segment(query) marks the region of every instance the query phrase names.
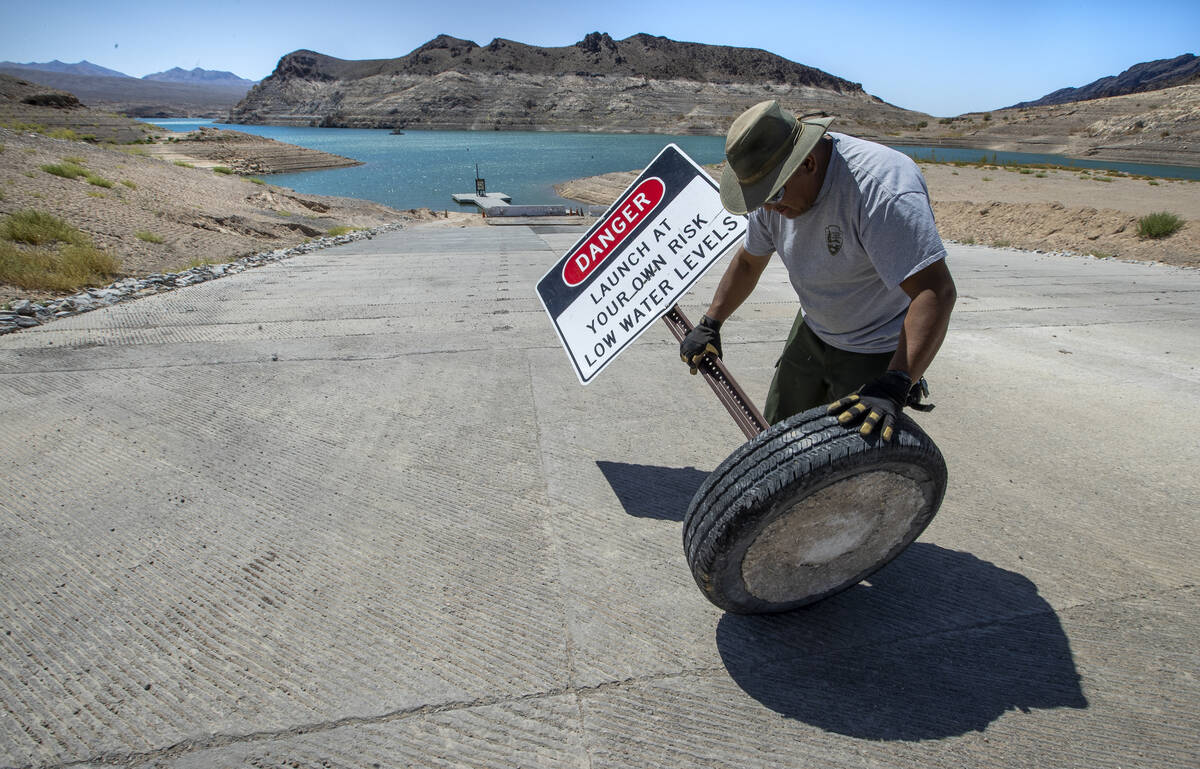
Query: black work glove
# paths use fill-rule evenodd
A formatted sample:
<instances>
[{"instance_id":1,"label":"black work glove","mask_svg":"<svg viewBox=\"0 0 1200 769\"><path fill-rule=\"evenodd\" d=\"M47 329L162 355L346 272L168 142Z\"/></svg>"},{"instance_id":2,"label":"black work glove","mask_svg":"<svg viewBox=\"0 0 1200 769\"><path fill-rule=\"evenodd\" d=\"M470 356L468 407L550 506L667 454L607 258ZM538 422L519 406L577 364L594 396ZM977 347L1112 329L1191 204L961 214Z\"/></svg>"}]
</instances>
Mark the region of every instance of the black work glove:
<instances>
[{"instance_id":1,"label":"black work glove","mask_svg":"<svg viewBox=\"0 0 1200 769\"><path fill-rule=\"evenodd\" d=\"M699 323L684 337L680 344L680 354L681 360L690 366L690 373L696 375L699 364L706 355L713 354L718 358L722 357L722 351L719 330L723 323L704 314Z\"/></svg>"},{"instance_id":2,"label":"black work glove","mask_svg":"<svg viewBox=\"0 0 1200 769\"><path fill-rule=\"evenodd\" d=\"M929 393L923 379L914 385L907 373L896 370L889 370L882 376L864 385L855 393L831 403L827 408L829 414L838 414L838 424L849 426L861 419L860 435L867 436L880 427L879 434L884 441L890 441L894 433L896 417L905 406L922 411L931 411L934 405L921 403L921 395Z\"/></svg>"}]
</instances>

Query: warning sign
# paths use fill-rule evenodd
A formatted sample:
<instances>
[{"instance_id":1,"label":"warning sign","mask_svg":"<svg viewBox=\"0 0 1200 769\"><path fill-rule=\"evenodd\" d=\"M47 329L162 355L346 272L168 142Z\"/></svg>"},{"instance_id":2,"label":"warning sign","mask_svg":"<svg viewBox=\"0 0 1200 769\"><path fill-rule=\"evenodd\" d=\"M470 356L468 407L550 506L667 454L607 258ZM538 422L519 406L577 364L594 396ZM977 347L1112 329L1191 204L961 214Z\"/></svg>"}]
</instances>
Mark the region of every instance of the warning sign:
<instances>
[{"instance_id":1,"label":"warning sign","mask_svg":"<svg viewBox=\"0 0 1200 769\"><path fill-rule=\"evenodd\" d=\"M666 146L618 200L537 284L538 293L582 384L586 384L644 331L667 312L718 259L739 243L746 230L746 217L730 214L721 207L718 187L708 174L674 144Z\"/></svg>"}]
</instances>

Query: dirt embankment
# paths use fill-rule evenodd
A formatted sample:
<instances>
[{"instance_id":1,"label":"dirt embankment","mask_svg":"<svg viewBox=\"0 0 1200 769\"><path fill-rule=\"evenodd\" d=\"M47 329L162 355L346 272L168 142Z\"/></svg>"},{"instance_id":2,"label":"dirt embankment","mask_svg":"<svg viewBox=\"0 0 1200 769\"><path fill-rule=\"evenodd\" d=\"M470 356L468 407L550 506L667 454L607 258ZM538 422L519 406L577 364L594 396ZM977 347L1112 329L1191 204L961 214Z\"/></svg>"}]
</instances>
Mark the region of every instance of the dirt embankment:
<instances>
[{"instance_id":1,"label":"dirt embankment","mask_svg":"<svg viewBox=\"0 0 1200 769\"><path fill-rule=\"evenodd\" d=\"M0 128L0 218L17 211L36 210L61 218L87 235L96 246L119 257L122 275L132 276L175 271L200 263L223 263L251 254L294 246L339 227L367 228L429 216L429 212L402 212L373 202L298 193L263 182L201 168L184 167L147 155L144 145L108 147ZM0 306L16 298L42 299L50 296L0 284ZM82 166L92 177L64 178L44 169L68 164Z\"/></svg>"},{"instance_id":2,"label":"dirt embankment","mask_svg":"<svg viewBox=\"0 0 1200 769\"><path fill-rule=\"evenodd\" d=\"M1097 171L922 163L942 237L959 242L1013 247L1030 250L1065 251L1109 257L1200 267L1200 182L1116 176ZM636 172L620 172L576 180L557 186L556 191L565 198L595 205L608 205L636 178ZM1138 220L1149 213L1167 211L1186 221L1177 233L1158 241L1138 237ZM718 179L720 165L707 168Z\"/></svg>"}]
</instances>

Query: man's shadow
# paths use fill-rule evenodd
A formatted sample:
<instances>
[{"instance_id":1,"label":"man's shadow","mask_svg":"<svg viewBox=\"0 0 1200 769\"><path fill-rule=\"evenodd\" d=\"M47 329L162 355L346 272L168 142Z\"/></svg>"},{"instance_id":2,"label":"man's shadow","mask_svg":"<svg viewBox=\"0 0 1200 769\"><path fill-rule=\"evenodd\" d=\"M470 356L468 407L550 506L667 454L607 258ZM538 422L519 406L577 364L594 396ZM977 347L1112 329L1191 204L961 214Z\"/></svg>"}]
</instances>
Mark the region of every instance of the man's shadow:
<instances>
[{"instance_id":1,"label":"man's shadow","mask_svg":"<svg viewBox=\"0 0 1200 769\"><path fill-rule=\"evenodd\" d=\"M1069 642L1056 614L1028 578L965 553L918 541L863 583L817 604L784 614L748 616L724 614L716 629L716 646L731 677L746 693L779 714L840 734L876 740L928 740L982 730L1010 709L1087 708ZM693 468L681 469L599 462L602 470L630 515L682 521L691 497L708 474Z\"/></svg>"}]
</instances>

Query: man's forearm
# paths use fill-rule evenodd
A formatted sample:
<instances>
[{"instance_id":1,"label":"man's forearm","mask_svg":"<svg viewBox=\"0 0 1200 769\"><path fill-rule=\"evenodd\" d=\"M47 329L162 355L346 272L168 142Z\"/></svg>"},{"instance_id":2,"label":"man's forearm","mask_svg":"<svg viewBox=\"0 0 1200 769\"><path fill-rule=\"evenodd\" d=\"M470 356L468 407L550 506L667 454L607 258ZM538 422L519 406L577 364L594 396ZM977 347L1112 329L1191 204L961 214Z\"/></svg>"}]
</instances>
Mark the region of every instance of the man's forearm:
<instances>
[{"instance_id":1,"label":"man's forearm","mask_svg":"<svg viewBox=\"0 0 1200 769\"><path fill-rule=\"evenodd\" d=\"M770 257L753 257L740 248L730 263L722 277L706 314L715 320L724 321L741 306L753 291Z\"/></svg>"},{"instance_id":2,"label":"man's forearm","mask_svg":"<svg viewBox=\"0 0 1200 769\"><path fill-rule=\"evenodd\" d=\"M904 286L910 294L911 301L901 330L898 347L888 368L906 372L914 382L922 377L936 355L945 338L952 310L956 300L956 290L945 264L940 262L913 278L920 278L912 284Z\"/></svg>"}]
</instances>

